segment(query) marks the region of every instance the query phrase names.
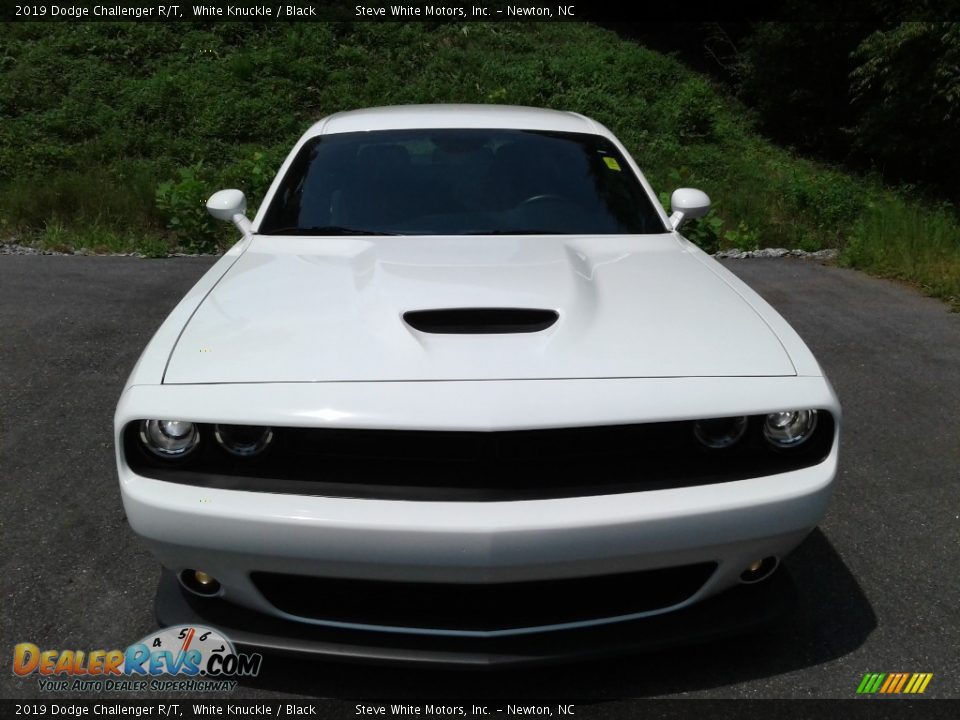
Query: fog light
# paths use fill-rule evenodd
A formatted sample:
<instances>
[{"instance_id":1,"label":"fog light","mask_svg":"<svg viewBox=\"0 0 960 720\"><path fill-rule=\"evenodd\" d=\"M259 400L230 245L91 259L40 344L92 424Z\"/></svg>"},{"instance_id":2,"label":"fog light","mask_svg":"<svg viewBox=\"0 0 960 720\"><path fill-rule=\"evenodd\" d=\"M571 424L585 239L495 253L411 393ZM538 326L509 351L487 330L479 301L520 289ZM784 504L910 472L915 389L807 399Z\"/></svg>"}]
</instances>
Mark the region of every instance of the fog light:
<instances>
[{"instance_id":1,"label":"fog light","mask_svg":"<svg viewBox=\"0 0 960 720\"><path fill-rule=\"evenodd\" d=\"M188 591L196 595L207 597L215 596L220 593L221 586L219 582L211 575L203 571L190 569L186 569L180 573L179 578L181 585Z\"/></svg>"},{"instance_id":2,"label":"fog light","mask_svg":"<svg viewBox=\"0 0 960 720\"><path fill-rule=\"evenodd\" d=\"M740 576L740 582L747 584L756 583L767 579L777 568L779 564L779 559L775 556L769 556L750 563Z\"/></svg>"}]
</instances>

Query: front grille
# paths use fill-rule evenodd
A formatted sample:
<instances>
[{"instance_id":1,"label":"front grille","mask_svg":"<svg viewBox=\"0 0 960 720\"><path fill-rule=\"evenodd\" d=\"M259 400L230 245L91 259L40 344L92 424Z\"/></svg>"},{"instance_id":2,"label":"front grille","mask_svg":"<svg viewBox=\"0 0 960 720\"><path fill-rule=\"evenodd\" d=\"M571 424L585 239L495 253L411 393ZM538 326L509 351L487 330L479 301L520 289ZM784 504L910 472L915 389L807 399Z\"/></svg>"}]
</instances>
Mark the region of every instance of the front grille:
<instances>
[{"instance_id":1,"label":"front grille","mask_svg":"<svg viewBox=\"0 0 960 720\"><path fill-rule=\"evenodd\" d=\"M252 581L267 600L279 610L297 617L334 622L403 628L473 631L491 631L544 626L623 616L671 607L688 599L702 587L716 568L715 562L621 574L569 579L483 584L418 583L325 578L260 572L252 573Z\"/></svg>"},{"instance_id":2,"label":"front grille","mask_svg":"<svg viewBox=\"0 0 960 720\"><path fill-rule=\"evenodd\" d=\"M217 488L321 496L430 501L500 501L591 496L717 483L781 473L817 464L829 454L835 432L831 415L822 411L817 431L805 445L778 453L764 443L760 429L762 416L751 416L746 436L733 448L717 451L706 450L694 438L691 421L608 426L492 432L292 428L274 428L275 441L270 451L256 460L232 457L217 447L210 426L202 424L199 450L183 462L171 463L151 457L139 444L136 421L127 426L124 438L126 459L136 473L156 479Z\"/></svg>"}]
</instances>

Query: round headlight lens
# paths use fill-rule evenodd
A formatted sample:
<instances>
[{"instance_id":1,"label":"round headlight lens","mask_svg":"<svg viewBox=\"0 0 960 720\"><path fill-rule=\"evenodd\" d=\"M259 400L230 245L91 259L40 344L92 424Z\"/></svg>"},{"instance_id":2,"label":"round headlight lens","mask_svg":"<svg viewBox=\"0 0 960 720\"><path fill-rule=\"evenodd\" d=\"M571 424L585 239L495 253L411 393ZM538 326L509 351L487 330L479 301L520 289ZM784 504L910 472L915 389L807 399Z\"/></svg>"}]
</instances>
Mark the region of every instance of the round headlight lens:
<instances>
[{"instance_id":1,"label":"round headlight lens","mask_svg":"<svg viewBox=\"0 0 960 720\"><path fill-rule=\"evenodd\" d=\"M694 435L701 444L710 449L722 449L732 446L742 438L747 428L747 417L740 416L696 421L694 425Z\"/></svg>"},{"instance_id":2,"label":"round headlight lens","mask_svg":"<svg viewBox=\"0 0 960 720\"><path fill-rule=\"evenodd\" d=\"M271 428L260 426L232 425L223 425L219 424L214 426L214 435L218 444L230 454L240 457L252 457L260 454L269 446L273 439L273 432Z\"/></svg>"},{"instance_id":3,"label":"round headlight lens","mask_svg":"<svg viewBox=\"0 0 960 720\"><path fill-rule=\"evenodd\" d=\"M146 420L141 422L140 435L142 444L155 455L166 458L181 457L191 452L197 445L200 437L196 425L190 422L165 420Z\"/></svg>"},{"instance_id":4,"label":"round headlight lens","mask_svg":"<svg viewBox=\"0 0 960 720\"><path fill-rule=\"evenodd\" d=\"M794 447L803 443L811 437L817 425L818 415L817 410L798 410L773 413L766 416L763 428L763 434L767 441L775 447Z\"/></svg>"}]
</instances>

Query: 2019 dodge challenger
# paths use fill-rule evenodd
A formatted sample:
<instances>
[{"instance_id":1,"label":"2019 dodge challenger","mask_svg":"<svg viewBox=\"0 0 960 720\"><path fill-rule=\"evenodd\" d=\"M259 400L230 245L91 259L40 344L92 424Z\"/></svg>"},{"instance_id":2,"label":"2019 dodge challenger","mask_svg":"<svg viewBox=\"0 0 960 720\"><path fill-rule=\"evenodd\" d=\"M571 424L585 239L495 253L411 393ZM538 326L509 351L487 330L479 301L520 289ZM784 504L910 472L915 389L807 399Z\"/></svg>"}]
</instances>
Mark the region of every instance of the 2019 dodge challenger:
<instances>
[{"instance_id":1,"label":"2019 dodge challenger","mask_svg":"<svg viewBox=\"0 0 960 720\"><path fill-rule=\"evenodd\" d=\"M220 190L207 202L211 215L234 223L242 236L179 302L148 344L125 385L114 420L122 501L130 524L164 566L155 606L161 624L203 621L228 633L237 644L365 659L489 665L557 660L712 636L725 628L750 629L790 594L780 560L823 519L837 467L841 407L821 368L795 331L756 293L678 232L683 222L707 213L711 201L699 190L677 189L668 216L633 158L607 128L580 114L520 107L441 105L366 109L332 115L311 126L289 154L252 221L240 190Z\"/></svg>"}]
</instances>

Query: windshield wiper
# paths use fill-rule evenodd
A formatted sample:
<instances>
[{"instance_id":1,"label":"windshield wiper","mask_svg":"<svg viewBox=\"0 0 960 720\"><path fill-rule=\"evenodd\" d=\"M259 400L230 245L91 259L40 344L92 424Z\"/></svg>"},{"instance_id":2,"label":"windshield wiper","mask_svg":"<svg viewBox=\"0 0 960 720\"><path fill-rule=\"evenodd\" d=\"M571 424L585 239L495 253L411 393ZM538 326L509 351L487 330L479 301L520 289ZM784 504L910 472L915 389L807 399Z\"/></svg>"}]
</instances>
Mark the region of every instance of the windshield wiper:
<instances>
[{"instance_id":1,"label":"windshield wiper","mask_svg":"<svg viewBox=\"0 0 960 720\"><path fill-rule=\"evenodd\" d=\"M339 226L314 226L306 227L293 226L262 231L259 234L265 235L318 235L333 236L356 235L383 236L394 236L399 234L397 233L358 229Z\"/></svg>"}]
</instances>

